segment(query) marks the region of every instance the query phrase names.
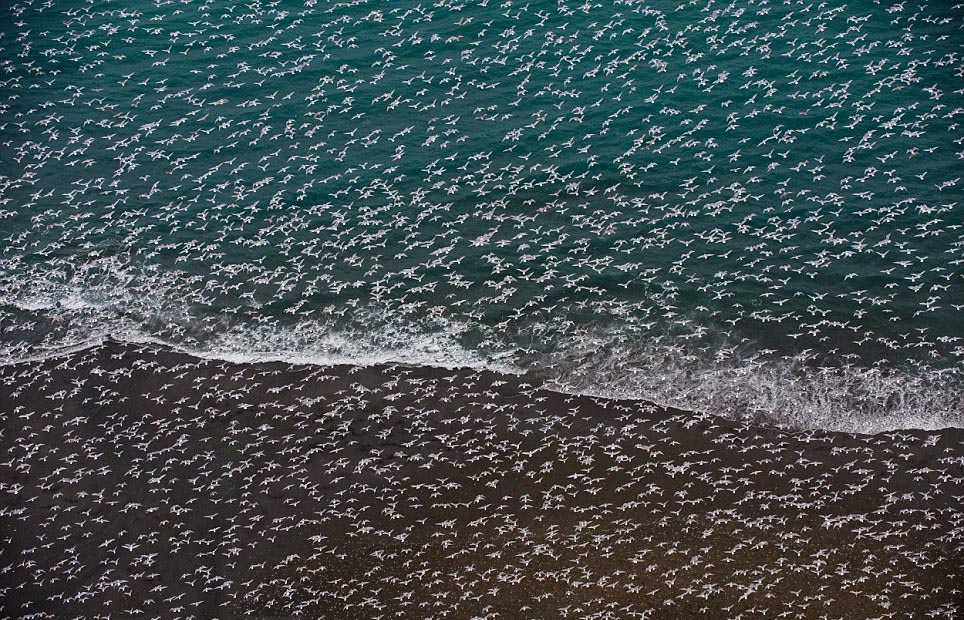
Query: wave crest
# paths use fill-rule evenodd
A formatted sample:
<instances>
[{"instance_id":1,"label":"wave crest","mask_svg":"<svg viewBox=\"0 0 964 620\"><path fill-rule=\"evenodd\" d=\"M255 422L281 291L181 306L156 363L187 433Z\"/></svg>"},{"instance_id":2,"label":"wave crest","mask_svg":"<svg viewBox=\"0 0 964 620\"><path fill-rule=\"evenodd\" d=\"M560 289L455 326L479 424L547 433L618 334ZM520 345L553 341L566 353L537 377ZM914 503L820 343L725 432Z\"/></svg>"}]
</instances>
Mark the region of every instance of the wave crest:
<instances>
[{"instance_id":1,"label":"wave crest","mask_svg":"<svg viewBox=\"0 0 964 620\"><path fill-rule=\"evenodd\" d=\"M623 399L643 399L665 406L708 413L750 423L773 425L793 429L814 429L870 434L899 429L934 429L964 426L964 391L959 369L914 367L896 369L861 366L857 364L819 365L809 354L768 359L727 355L697 357L673 346L600 347L596 341L593 352L580 356L578 344L548 363L540 372L555 390Z\"/></svg>"},{"instance_id":2,"label":"wave crest","mask_svg":"<svg viewBox=\"0 0 964 620\"><path fill-rule=\"evenodd\" d=\"M550 336L540 349L513 347L511 338L492 333L493 328L431 316L418 325L398 322L391 313L359 308L350 323L338 325L326 320L303 320L280 326L214 316L201 318L184 309L173 312L163 310L176 304L161 303L148 313L148 303L128 303L116 296L105 303L81 292L65 290L42 299L0 300L4 321L35 329L6 330L0 351L3 364L54 356L110 341L157 344L199 357L222 359L240 363L281 362L324 365L347 364L356 365L399 364L453 368L463 367L534 376L550 389L593 396L647 400L660 405L713 414L735 420L794 429L818 429L856 433L875 433L898 429L935 429L964 426L964 403L961 372L955 368L928 368L921 365L897 369L849 363L829 365L808 354L768 358L745 347L728 346L724 336L687 348L678 339L643 333L631 340L625 328L585 329L570 337Z\"/></svg>"}]
</instances>

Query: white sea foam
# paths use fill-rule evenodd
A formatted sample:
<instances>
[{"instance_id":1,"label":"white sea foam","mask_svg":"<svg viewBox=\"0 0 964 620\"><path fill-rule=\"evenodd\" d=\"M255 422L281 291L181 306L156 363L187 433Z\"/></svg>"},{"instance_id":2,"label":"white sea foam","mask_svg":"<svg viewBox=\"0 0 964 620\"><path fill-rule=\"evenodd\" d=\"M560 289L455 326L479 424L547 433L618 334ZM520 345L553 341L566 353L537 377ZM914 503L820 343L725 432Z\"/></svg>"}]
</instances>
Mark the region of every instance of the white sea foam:
<instances>
[{"instance_id":1,"label":"white sea foam","mask_svg":"<svg viewBox=\"0 0 964 620\"><path fill-rule=\"evenodd\" d=\"M474 349L463 344L463 336L479 326L437 319L419 326L394 324L389 315L372 312L358 318L353 328L337 328L318 322L306 321L282 327L238 323L225 328L212 321L193 323L187 311L146 315L128 311L123 305L88 303L95 295L72 291L53 296L21 300L8 305L64 328L52 331L47 339L29 345L10 338L0 341L0 363L6 364L57 357L112 341L156 345L198 357L242 363L280 362L321 365L359 365L400 364L415 366L483 369L510 374L529 372L544 380L548 389L604 397L648 400L656 404L788 428L874 433L898 429L935 429L964 426L964 402L960 373L952 369L899 369L868 368L855 365L818 367L805 356L771 359L736 354L732 348L721 346L716 350L689 351L670 338L642 336L633 342L623 330L586 330L543 353L522 355L508 345L497 351Z\"/></svg>"},{"instance_id":2,"label":"white sea foam","mask_svg":"<svg viewBox=\"0 0 964 620\"><path fill-rule=\"evenodd\" d=\"M391 324L385 317L368 317L369 329L333 329L323 324L307 321L282 328L261 326L235 326L218 330L214 327L197 325L189 338L179 339L171 336L170 331L183 332L184 316L155 313L145 322L138 321L129 314L118 314L106 305L58 303L62 297L55 300L6 302L10 306L44 319L69 326L62 331L37 343L27 343L9 339L0 341L0 365L4 365L55 358L111 342L138 344L153 344L204 359L216 359L238 363L284 362L295 364L367 366L385 364L490 370L506 374L517 374L521 371L512 364L509 353L484 355L468 349L458 342L458 337L468 327L453 321L433 321L431 330Z\"/></svg>"},{"instance_id":3,"label":"white sea foam","mask_svg":"<svg viewBox=\"0 0 964 620\"><path fill-rule=\"evenodd\" d=\"M578 344L572 343L566 352L547 360L543 372L553 390L622 399L640 399L671 407L714 414L731 419L797 429L815 429L870 434L899 429L935 429L964 426L964 384L959 370L922 368L892 369L848 365L819 366L807 355L767 359L757 356L741 357L725 347L713 355L689 353L680 346L648 343L604 343L597 337Z\"/></svg>"},{"instance_id":4,"label":"white sea foam","mask_svg":"<svg viewBox=\"0 0 964 620\"><path fill-rule=\"evenodd\" d=\"M21 310L36 312L41 311L55 311L59 310L68 311L95 310L101 309L106 305L104 299L94 297L80 290L67 290L56 294L38 294L17 298L6 298L0 297L0 304L6 304Z\"/></svg>"},{"instance_id":5,"label":"white sea foam","mask_svg":"<svg viewBox=\"0 0 964 620\"><path fill-rule=\"evenodd\" d=\"M356 365L365 366L391 364L445 368L462 368L485 369L507 374L517 374L521 371L503 356L485 356L465 348L457 343L457 329L423 332L396 326L382 326L369 332L347 331L331 331L311 323L303 323L287 329L258 328L233 330L218 336L201 348L167 343L174 348L198 357L221 359L237 363L283 362L296 364L333 365Z\"/></svg>"}]
</instances>

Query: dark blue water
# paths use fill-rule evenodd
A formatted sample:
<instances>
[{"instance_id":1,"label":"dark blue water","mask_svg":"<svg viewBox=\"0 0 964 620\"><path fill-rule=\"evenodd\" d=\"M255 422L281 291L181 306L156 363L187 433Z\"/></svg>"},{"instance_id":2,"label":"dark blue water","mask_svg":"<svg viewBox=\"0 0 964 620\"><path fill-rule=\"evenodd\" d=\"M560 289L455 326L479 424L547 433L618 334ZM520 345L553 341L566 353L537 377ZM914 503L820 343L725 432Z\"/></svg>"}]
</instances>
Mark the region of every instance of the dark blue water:
<instances>
[{"instance_id":1,"label":"dark blue water","mask_svg":"<svg viewBox=\"0 0 964 620\"><path fill-rule=\"evenodd\" d=\"M199 354L234 358L467 365L531 372L565 390L636 397L782 425L863 431L962 424L964 245L960 160L964 157L961 5L857 2L841 5L814 2L392 3L68 3L16 3L0 22L0 322L4 360L44 356L108 339L163 342Z\"/></svg>"}]
</instances>

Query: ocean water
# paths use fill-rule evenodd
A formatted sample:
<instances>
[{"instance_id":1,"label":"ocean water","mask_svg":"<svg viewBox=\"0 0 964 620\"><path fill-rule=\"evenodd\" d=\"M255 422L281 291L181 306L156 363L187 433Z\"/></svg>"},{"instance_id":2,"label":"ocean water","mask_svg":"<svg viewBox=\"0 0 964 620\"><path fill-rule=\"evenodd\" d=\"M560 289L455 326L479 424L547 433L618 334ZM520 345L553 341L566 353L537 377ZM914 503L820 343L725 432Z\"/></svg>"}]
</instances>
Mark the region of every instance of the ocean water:
<instances>
[{"instance_id":1,"label":"ocean water","mask_svg":"<svg viewBox=\"0 0 964 620\"><path fill-rule=\"evenodd\" d=\"M0 351L4 363L52 355L109 340L158 343L200 355L234 359L467 366L528 373L563 391L636 398L780 426L871 432L896 428L936 428L964 425L964 207L961 203L964 149L963 5L946 2L517 2L70 2L50 0L6 4L0 24Z\"/></svg>"}]
</instances>

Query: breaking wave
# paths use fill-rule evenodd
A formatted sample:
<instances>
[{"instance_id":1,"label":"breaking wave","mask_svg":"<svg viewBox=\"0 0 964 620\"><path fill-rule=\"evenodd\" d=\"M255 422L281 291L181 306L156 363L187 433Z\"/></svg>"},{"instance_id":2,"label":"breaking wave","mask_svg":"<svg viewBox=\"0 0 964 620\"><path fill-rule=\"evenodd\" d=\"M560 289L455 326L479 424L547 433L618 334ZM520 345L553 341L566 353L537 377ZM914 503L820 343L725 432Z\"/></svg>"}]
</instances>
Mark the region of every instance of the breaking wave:
<instances>
[{"instance_id":1,"label":"breaking wave","mask_svg":"<svg viewBox=\"0 0 964 620\"><path fill-rule=\"evenodd\" d=\"M388 364L475 369L532 376L550 390L618 399L640 399L675 408L708 413L743 422L795 429L815 429L870 434L899 429L935 429L964 426L964 403L961 373L955 368L930 368L919 365L899 369L851 362L828 364L807 353L769 358L747 346L729 346L724 335L711 347L683 346L682 340L647 333L630 340L624 330L583 329L566 337L552 336L539 349L517 347L511 339L494 337L492 327L429 316L420 324L398 323L390 313L358 308L353 321L337 324L327 320L301 320L282 325L199 316L195 310L180 308L162 295L148 300L118 291L112 294L65 288L55 293L50 287L45 294L0 299L5 327L0 353L0 362L8 364L59 356L108 342L151 344L199 357L242 363L279 362L324 365L373 365ZM31 326L35 329L18 333L9 325ZM30 340L38 332L46 335L41 340Z\"/></svg>"},{"instance_id":2,"label":"breaking wave","mask_svg":"<svg viewBox=\"0 0 964 620\"><path fill-rule=\"evenodd\" d=\"M583 344L585 355L578 355L578 344L548 363L543 373L552 388L568 392L624 399L643 399L665 406L712 414L749 423L772 425L793 429L812 429L869 434L899 429L935 429L964 426L964 386L958 369L917 367L901 368L867 367L852 363L825 366L807 354L767 359L757 355L739 356L724 348L711 355L696 356L677 346L641 344L605 347L595 342Z\"/></svg>"}]
</instances>

